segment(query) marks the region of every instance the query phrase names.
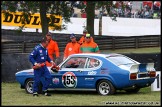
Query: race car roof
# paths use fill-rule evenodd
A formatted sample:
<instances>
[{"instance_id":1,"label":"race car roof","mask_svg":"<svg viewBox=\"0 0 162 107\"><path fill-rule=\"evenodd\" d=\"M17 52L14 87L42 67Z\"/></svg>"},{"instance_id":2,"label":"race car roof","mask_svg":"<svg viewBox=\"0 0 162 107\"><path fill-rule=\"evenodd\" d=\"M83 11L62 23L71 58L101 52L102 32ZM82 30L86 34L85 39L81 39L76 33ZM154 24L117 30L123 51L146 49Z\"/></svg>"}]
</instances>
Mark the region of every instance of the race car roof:
<instances>
[{"instance_id":1,"label":"race car roof","mask_svg":"<svg viewBox=\"0 0 162 107\"><path fill-rule=\"evenodd\" d=\"M107 57L116 56L121 56L123 54L112 53L108 54L104 54L90 53L81 53L77 54L73 54L68 57L72 57L77 56L75 57L80 56L94 56L105 57L103 58Z\"/></svg>"}]
</instances>

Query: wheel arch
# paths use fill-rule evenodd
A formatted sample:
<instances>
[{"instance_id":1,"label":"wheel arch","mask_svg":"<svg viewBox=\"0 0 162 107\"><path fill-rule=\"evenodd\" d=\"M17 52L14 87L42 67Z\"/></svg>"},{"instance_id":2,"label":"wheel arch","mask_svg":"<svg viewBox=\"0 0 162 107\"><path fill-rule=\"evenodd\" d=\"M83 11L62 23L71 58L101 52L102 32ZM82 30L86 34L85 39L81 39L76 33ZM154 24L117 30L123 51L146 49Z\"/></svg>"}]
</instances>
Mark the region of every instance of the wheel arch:
<instances>
[{"instance_id":1,"label":"wheel arch","mask_svg":"<svg viewBox=\"0 0 162 107\"><path fill-rule=\"evenodd\" d=\"M111 82L111 83L114 87L115 88L117 87L115 86L113 81L109 78L101 78L97 80L95 84L95 87L97 87L97 84L102 80L106 80L110 82Z\"/></svg>"}]
</instances>

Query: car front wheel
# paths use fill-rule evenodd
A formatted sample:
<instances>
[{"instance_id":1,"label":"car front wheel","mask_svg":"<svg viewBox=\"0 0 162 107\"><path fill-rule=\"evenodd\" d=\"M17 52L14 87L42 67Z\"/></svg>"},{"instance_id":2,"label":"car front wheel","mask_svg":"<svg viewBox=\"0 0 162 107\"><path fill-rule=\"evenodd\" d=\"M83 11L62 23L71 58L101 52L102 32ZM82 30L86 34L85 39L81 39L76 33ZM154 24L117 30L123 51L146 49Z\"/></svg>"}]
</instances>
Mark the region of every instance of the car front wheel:
<instances>
[{"instance_id":1,"label":"car front wheel","mask_svg":"<svg viewBox=\"0 0 162 107\"><path fill-rule=\"evenodd\" d=\"M110 95L115 93L116 91L116 90L112 84L110 84L112 83L106 80L102 80L98 82L100 83L97 84L97 92L101 95Z\"/></svg>"}]
</instances>

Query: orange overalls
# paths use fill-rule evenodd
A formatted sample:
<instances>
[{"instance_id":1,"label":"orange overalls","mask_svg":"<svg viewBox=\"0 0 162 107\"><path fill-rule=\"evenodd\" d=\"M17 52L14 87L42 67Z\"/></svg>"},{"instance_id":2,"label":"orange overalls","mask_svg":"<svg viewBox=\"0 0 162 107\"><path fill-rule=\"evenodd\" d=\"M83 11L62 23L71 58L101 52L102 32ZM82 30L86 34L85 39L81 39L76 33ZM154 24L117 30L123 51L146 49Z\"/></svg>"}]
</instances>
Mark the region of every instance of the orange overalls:
<instances>
[{"instance_id":1,"label":"orange overalls","mask_svg":"<svg viewBox=\"0 0 162 107\"><path fill-rule=\"evenodd\" d=\"M53 39L51 39L47 47L49 58L50 56L50 59L54 61L54 55L53 54L55 53L57 59L59 56L59 50L57 42L52 40ZM46 65L48 66L52 66L52 64L46 61Z\"/></svg>"},{"instance_id":2,"label":"orange overalls","mask_svg":"<svg viewBox=\"0 0 162 107\"><path fill-rule=\"evenodd\" d=\"M71 42L67 44L64 51L64 58L66 59L69 55L74 54L80 53L79 52L80 48L80 44L76 42L77 43L73 43Z\"/></svg>"}]
</instances>

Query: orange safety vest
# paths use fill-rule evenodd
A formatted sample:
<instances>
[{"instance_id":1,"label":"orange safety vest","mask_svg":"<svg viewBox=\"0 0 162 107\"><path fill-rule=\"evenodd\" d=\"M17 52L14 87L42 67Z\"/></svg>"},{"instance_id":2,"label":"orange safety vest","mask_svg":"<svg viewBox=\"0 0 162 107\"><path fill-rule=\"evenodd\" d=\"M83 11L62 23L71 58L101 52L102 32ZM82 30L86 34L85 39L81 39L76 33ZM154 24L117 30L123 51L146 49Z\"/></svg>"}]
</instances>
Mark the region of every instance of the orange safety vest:
<instances>
[{"instance_id":1,"label":"orange safety vest","mask_svg":"<svg viewBox=\"0 0 162 107\"><path fill-rule=\"evenodd\" d=\"M57 42L51 39L47 47L49 58L50 56L50 59L54 61L54 56L53 56L55 53L56 57L59 57L59 50ZM47 60L46 63L47 66L52 66Z\"/></svg>"},{"instance_id":2,"label":"orange safety vest","mask_svg":"<svg viewBox=\"0 0 162 107\"><path fill-rule=\"evenodd\" d=\"M73 54L75 54L79 53L80 48L80 44L76 43L78 42L74 43L71 42L67 44L64 51L64 56L66 59L69 55Z\"/></svg>"}]
</instances>

